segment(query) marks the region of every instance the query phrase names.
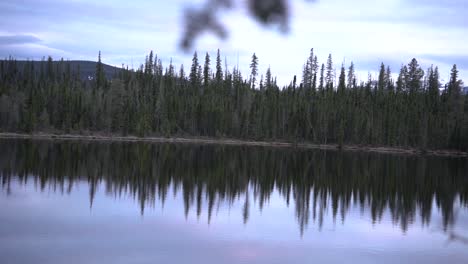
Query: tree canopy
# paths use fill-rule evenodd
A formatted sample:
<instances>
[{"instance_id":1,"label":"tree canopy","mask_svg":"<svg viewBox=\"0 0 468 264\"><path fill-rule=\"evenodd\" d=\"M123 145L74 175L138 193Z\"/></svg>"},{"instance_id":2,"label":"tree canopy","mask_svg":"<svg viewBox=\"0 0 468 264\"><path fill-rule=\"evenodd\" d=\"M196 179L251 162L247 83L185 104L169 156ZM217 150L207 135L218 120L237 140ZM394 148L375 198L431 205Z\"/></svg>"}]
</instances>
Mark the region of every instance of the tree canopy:
<instances>
[{"instance_id":1,"label":"tree canopy","mask_svg":"<svg viewBox=\"0 0 468 264\"><path fill-rule=\"evenodd\" d=\"M401 67L397 79L393 79L390 68L382 63L376 80L371 75L367 81L357 81L354 64L340 66L337 77L331 53L326 63L321 65L311 49L310 57L306 58L300 84L295 76L289 85L279 87L271 69L259 77L258 66L260 59L253 53L250 66L251 74L244 78L238 68L229 69L223 65L220 52L216 54L215 66L212 71L210 55L206 53L204 63L199 62L198 53L194 53L190 70L187 77L182 64L178 70L172 63L164 67L157 55L151 52L144 65L135 71L122 68L111 79L104 74L100 53L94 78L81 79L79 69L69 67L69 62L62 60L55 62L50 58L39 63L28 62L19 63L13 58L0 61L0 131L79 133L102 133L132 135L225 137L254 140L278 140L300 142L394 146L410 147L424 149L453 149L466 151L468 147L468 96L462 92L462 82L459 78L456 64L452 68L450 82L441 85L439 69L433 66L424 71L415 58Z\"/></svg>"}]
</instances>

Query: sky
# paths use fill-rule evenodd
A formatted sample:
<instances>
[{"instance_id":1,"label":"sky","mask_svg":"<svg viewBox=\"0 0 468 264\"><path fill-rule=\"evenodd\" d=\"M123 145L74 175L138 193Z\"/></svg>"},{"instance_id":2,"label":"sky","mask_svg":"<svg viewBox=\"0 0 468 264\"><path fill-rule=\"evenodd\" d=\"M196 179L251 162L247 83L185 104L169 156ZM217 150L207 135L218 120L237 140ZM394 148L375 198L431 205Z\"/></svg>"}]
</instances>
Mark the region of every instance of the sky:
<instances>
[{"instance_id":1,"label":"sky","mask_svg":"<svg viewBox=\"0 0 468 264\"><path fill-rule=\"evenodd\" d=\"M269 66L281 85L289 84L295 74L300 78L303 66L312 48L318 56L320 63L326 63L327 54L332 53L337 73L343 62L347 68L352 60L356 66L360 80L366 80L369 72L375 76L382 61L397 74L402 64L406 64L413 58L417 58L424 70L433 64L439 66L442 79L447 80L452 64L457 64L462 79L468 80L468 5L467 0L308 0L291 0L289 8L291 16L289 33L285 34L274 28L258 24L248 14L245 0L234 1L233 9L222 11L218 16L230 34L227 39L220 39L208 32L199 37L190 51L186 52L180 49L178 45L184 31L183 12L187 7L196 7L208 0L173 0L169 1L121 0L1 0L0 5L0 58L12 56L18 59L39 59L50 54L54 59L83 60L97 60L97 54L101 50L103 63L119 66L123 64L136 68L144 61L146 55L153 50L167 67L170 60L177 66L183 63L186 69L190 68L193 51L197 51L202 62L206 52L210 53L213 62L218 47L229 68L239 65L244 77L248 76L251 57L254 51L259 58L260 73L264 73Z\"/></svg>"},{"instance_id":2,"label":"sky","mask_svg":"<svg viewBox=\"0 0 468 264\"><path fill-rule=\"evenodd\" d=\"M334 220L330 201L324 214L322 228L318 228L318 220L311 219L304 233L301 237L296 218L295 206L286 204L284 197L275 190L260 212L258 202L251 201L248 223L243 223L243 197L216 205L210 224L206 221L208 201L204 198L200 220L197 216L194 207L185 217L183 191L180 187L176 195L170 187L163 209L157 195L154 207L146 208L144 215L140 215L139 203L132 194L124 192L120 197L105 188L106 182L98 185L92 208L89 205L89 185L85 182L75 181L70 193L61 193L57 183L46 182L45 190L40 190L39 179L32 177L23 185L12 180L9 193L0 188L0 224L0 254L6 263L32 263L41 262L50 264L65 263L210 263L347 263L349 259L357 263L464 263L468 253L463 243L449 242L441 227L443 216L433 200L430 223L421 224L419 210L414 213L413 222L405 233L391 216L390 209L386 208L380 220L374 223L371 218L372 212L370 207L362 208L352 201L343 222ZM468 210L460 209L458 214L459 220L455 231L462 235L466 234L467 222Z\"/></svg>"}]
</instances>

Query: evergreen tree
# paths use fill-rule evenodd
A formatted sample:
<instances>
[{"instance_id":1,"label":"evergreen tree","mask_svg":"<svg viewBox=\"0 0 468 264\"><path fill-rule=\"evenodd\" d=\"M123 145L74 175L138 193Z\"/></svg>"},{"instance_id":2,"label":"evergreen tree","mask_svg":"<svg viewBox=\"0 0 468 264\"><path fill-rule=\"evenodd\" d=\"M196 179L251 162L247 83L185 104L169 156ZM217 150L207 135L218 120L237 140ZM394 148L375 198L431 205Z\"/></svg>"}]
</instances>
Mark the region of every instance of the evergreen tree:
<instances>
[{"instance_id":1,"label":"evergreen tree","mask_svg":"<svg viewBox=\"0 0 468 264\"><path fill-rule=\"evenodd\" d=\"M149 75L152 74L153 74L154 66L153 58L154 54L153 56L153 51L150 51L150 53L145 65L145 74Z\"/></svg>"},{"instance_id":2,"label":"evergreen tree","mask_svg":"<svg viewBox=\"0 0 468 264\"><path fill-rule=\"evenodd\" d=\"M378 90L381 91L385 89L387 85L387 81L386 70L384 63L381 63L379 75L378 80Z\"/></svg>"},{"instance_id":3,"label":"evergreen tree","mask_svg":"<svg viewBox=\"0 0 468 264\"><path fill-rule=\"evenodd\" d=\"M216 77L215 77L217 82L220 83L223 79L223 75L222 64L220 56L220 51L218 48L217 52L216 65Z\"/></svg>"},{"instance_id":4,"label":"evergreen tree","mask_svg":"<svg viewBox=\"0 0 468 264\"><path fill-rule=\"evenodd\" d=\"M347 88L355 88L356 86L356 78L355 73L354 64L352 61L348 70L347 83Z\"/></svg>"},{"instance_id":5,"label":"evergreen tree","mask_svg":"<svg viewBox=\"0 0 468 264\"><path fill-rule=\"evenodd\" d=\"M105 85L105 76L104 69L103 65L101 61L101 52L99 51L98 57L98 61L96 65L96 72L95 76L96 84L96 88L103 88Z\"/></svg>"},{"instance_id":6,"label":"evergreen tree","mask_svg":"<svg viewBox=\"0 0 468 264\"><path fill-rule=\"evenodd\" d=\"M311 82L310 84L311 69L309 60L308 59L305 65L304 64L302 79L302 84L305 89L310 88Z\"/></svg>"},{"instance_id":7,"label":"evergreen tree","mask_svg":"<svg viewBox=\"0 0 468 264\"><path fill-rule=\"evenodd\" d=\"M397 92L406 92L407 90L409 74L408 73L408 69L406 65L401 67L397 82Z\"/></svg>"},{"instance_id":8,"label":"evergreen tree","mask_svg":"<svg viewBox=\"0 0 468 264\"><path fill-rule=\"evenodd\" d=\"M180 65L179 73L179 77L181 81L181 82L185 80L185 78L186 78L183 64Z\"/></svg>"},{"instance_id":9,"label":"evergreen tree","mask_svg":"<svg viewBox=\"0 0 468 264\"><path fill-rule=\"evenodd\" d=\"M462 135L463 105L464 101L462 97L461 90L461 80L458 79L458 73L457 65L453 65L451 71L450 80L447 87L447 94L448 98L447 103L448 107L447 125L450 132L448 145L454 148L458 148L462 145L461 141L463 137Z\"/></svg>"},{"instance_id":10,"label":"evergreen tree","mask_svg":"<svg viewBox=\"0 0 468 264\"><path fill-rule=\"evenodd\" d=\"M208 53L206 53L205 60L204 68L203 73L203 83L205 87L207 87L209 83L210 79L210 57Z\"/></svg>"},{"instance_id":11,"label":"evergreen tree","mask_svg":"<svg viewBox=\"0 0 468 264\"><path fill-rule=\"evenodd\" d=\"M324 89L324 76L325 66L326 65L322 64L320 74L320 82L319 89L322 90Z\"/></svg>"},{"instance_id":12,"label":"evergreen tree","mask_svg":"<svg viewBox=\"0 0 468 264\"><path fill-rule=\"evenodd\" d=\"M410 94L411 93L419 92L422 88L422 79L424 75L424 71L420 68L419 64L416 59L413 58L411 62L408 65L408 76L407 83Z\"/></svg>"},{"instance_id":13,"label":"evergreen tree","mask_svg":"<svg viewBox=\"0 0 468 264\"><path fill-rule=\"evenodd\" d=\"M199 66L197 52L195 52L193 56L191 69L190 73L189 78L192 88L196 88L198 87L199 79L198 70Z\"/></svg>"},{"instance_id":14,"label":"evergreen tree","mask_svg":"<svg viewBox=\"0 0 468 264\"><path fill-rule=\"evenodd\" d=\"M168 71L167 76L172 79L173 78L175 77L175 70L174 66L172 62L172 57L170 60Z\"/></svg>"},{"instance_id":15,"label":"evergreen tree","mask_svg":"<svg viewBox=\"0 0 468 264\"><path fill-rule=\"evenodd\" d=\"M331 54L330 53L327 60L326 71L326 89L328 90L332 90L334 87L334 77L335 79L334 72L333 63Z\"/></svg>"},{"instance_id":16,"label":"evergreen tree","mask_svg":"<svg viewBox=\"0 0 468 264\"><path fill-rule=\"evenodd\" d=\"M269 66L266 72L265 79L265 84L267 89L272 87L272 85L273 81L270 67Z\"/></svg>"},{"instance_id":17,"label":"evergreen tree","mask_svg":"<svg viewBox=\"0 0 468 264\"><path fill-rule=\"evenodd\" d=\"M453 95L458 96L461 92L461 81L458 80L458 76L459 72L457 68L457 67L456 63L452 68L451 70L450 79L448 85L448 92L449 96Z\"/></svg>"},{"instance_id":18,"label":"evergreen tree","mask_svg":"<svg viewBox=\"0 0 468 264\"><path fill-rule=\"evenodd\" d=\"M391 74L391 70L389 66L388 65L386 69L385 78L386 86L387 90L392 91L394 90L394 85Z\"/></svg>"},{"instance_id":19,"label":"evergreen tree","mask_svg":"<svg viewBox=\"0 0 468 264\"><path fill-rule=\"evenodd\" d=\"M346 76L344 64L342 64L341 69L340 76L339 76L338 93L340 93L342 96L346 88Z\"/></svg>"},{"instance_id":20,"label":"evergreen tree","mask_svg":"<svg viewBox=\"0 0 468 264\"><path fill-rule=\"evenodd\" d=\"M434 111L437 111L438 106L439 88L439 76L438 67L433 68L433 66L430 67L429 74L428 94L429 98L429 105L428 107Z\"/></svg>"},{"instance_id":21,"label":"evergreen tree","mask_svg":"<svg viewBox=\"0 0 468 264\"><path fill-rule=\"evenodd\" d=\"M250 77L251 87L253 89L255 89L256 82L256 78L258 74L258 59L255 53L252 56L251 64L250 65L251 73Z\"/></svg>"},{"instance_id":22,"label":"evergreen tree","mask_svg":"<svg viewBox=\"0 0 468 264\"><path fill-rule=\"evenodd\" d=\"M317 87L317 75L319 67L318 62L318 60L317 56L314 56L313 61L311 65L312 73L312 88L315 90Z\"/></svg>"}]
</instances>

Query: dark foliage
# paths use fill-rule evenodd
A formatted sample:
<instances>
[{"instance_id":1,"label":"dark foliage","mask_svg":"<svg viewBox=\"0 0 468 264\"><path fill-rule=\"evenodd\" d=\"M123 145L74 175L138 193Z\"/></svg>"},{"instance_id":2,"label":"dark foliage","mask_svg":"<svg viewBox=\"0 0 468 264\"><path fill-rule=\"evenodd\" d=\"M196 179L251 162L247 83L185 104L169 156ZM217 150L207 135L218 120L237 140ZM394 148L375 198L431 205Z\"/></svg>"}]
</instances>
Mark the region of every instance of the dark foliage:
<instances>
[{"instance_id":1,"label":"dark foliage","mask_svg":"<svg viewBox=\"0 0 468 264\"><path fill-rule=\"evenodd\" d=\"M357 83L353 63L347 70L344 64L336 77L331 54L322 68L312 50L303 70L302 83L298 84L296 77L287 87L279 88L270 68L265 74L265 78L256 79L258 58L253 55L250 78L244 79L238 69L223 69L220 53L216 55L215 69L211 70L209 56L205 56L205 62L200 63L196 53L189 73L175 69L172 63L165 68L152 52L138 71L118 69L114 78L109 78L105 66L99 61L94 67L96 72L93 80L82 80L80 71L74 70L73 63L64 61L18 62L13 59L0 61L0 131L25 132L46 131L55 132L132 134L142 136L150 135L227 137L245 139L299 141L322 143L400 146L427 149L454 149L466 151L468 147L468 96L463 93L456 66L452 69L450 81L440 91L439 73L437 67L431 67L425 73L415 59L402 67L397 81L392 80L390 69L382 63L377 81L370 77L366 82Z\"/></svg>"}]
</instances>

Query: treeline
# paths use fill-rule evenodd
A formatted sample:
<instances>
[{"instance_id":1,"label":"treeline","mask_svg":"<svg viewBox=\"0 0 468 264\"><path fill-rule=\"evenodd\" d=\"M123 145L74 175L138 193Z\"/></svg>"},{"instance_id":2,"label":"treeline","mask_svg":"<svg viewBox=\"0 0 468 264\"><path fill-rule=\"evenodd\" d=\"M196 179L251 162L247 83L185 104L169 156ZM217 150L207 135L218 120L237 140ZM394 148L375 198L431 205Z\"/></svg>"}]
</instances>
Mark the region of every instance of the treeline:
<instances>
[{"instance_id":1,"label":"treeline","mask_svg":"<svg viewBox=\"0 0 468 264\"><path fill-rule=\"evenodd\" d=\"M195 53L188 73L182 65L177 69L171 62L166 68L152 51L147 57L145 64L135 71L122 68L113 79L106 78L100 56L96 65L95 77L91 80L81 80L78 70L72 70L67 61L53 62L51 58L42 61L38 70L33 63L24 63L21 69L13 58L0 62L0 131L86 133L107 133L133 135L230 137L244 139L302 141L318 143L357 144L414 147L422 149L447 149L468 150L468 97L462 93L462 83L459 79L456 65L452 67L450 81L441 87L438 68L432 66L424 72L416 59L401 67L397 79L393 80L391 70L382 63L377 79L373 79L370 74L367 81L358 82L353 63L346 67L342 64L337 77L331 54L325 64L320 65L313 49L306 61L301 79L294 77L289 85L280 88L269 68L263 77L258 71L258 58L253 53L249 77L243 77L238 68L230 70L223 64L219 50L213 62L208 52L202 59Z\"/></svg>"}]
</instances>

